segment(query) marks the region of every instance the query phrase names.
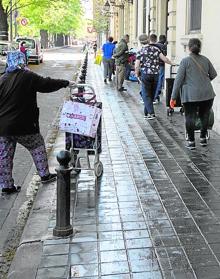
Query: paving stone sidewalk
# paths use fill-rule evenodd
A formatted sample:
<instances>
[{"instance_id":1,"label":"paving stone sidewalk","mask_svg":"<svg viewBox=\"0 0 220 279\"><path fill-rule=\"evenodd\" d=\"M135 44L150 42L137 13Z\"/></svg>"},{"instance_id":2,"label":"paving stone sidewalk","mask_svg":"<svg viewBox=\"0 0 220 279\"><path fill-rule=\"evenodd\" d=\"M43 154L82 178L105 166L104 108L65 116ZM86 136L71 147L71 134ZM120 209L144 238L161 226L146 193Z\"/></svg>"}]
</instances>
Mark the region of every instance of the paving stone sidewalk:
<instances>
[{"instance_id":1,"label":"paving stone sidewalk","mask_svg":"<svg viewBox=\"0 0 220 279\"><path fill-rule=\"evenodd\" d=\"M120 93L115 90L114 84L104 84L102 76L102 69L90 61L89 65L87 82L94 86L98 99L103 102L103 150L101 157L104 167L104 172L101 180L95 182L93 171L82 171L78 179L77 204L74 212L75 198L75 192L72 188L72 221L75 231L74 237L62 239L52 237L52 229L55 224L55 202L51 215L48 232L44 239L43 254L36 278L41 279L53 278L116 279L157 279L166 278L189 279L193 278L206 279L220 279L220 202L220 151L219 136L212 132L208 148L199 147L194 151L185 150L184 140L183 118L177 111L172 117L167 117L165 107L162 103L156 107L157 119L148 121L143 118L143 105L139 102L138 85L133 83L127 83L128 92ZM60 134L54 153L63 148L64 137ZM53 165L57 164L53 157Z\"/></svg>"}]
</instances>

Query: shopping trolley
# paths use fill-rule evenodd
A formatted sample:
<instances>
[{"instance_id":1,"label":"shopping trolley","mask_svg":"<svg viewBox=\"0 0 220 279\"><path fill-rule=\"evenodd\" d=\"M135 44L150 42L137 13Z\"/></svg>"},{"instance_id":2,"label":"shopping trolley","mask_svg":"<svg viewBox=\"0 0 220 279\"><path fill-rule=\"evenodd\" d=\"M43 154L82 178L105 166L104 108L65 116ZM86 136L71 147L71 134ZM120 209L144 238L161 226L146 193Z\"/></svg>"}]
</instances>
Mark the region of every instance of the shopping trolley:
<instances>
[{"instance_id":1,"label":"shopping trolley","mask_svg":"<svg viewBox=\"0 0 220 279\"><path fill-rule=\"evenodd\" d=\"M214 113L213 109L211 109L209 115L208 128L206 136L206 139L209 140L210 138L210 129L211 131L214 124ZM195 123L195 132L198 133L200 132L201 128L201 122L197 111L197 117ZM185 139L188 140L188 134L186 130L185 131Z\"/></svg>"},{"instance_id":2,"label":"shopping trolley","mask_svg":"<svg viewBox=\"0 0 220 279\"><path fill-rule=\"evenodd\" d=\"M170 77L168 78L166 78L166 101L167 111L167 115L170 116L174 113L174 109L170 107L170 101L172 93L172 91L175 79L177 73L177 69L179 65L175 64L177 65L171 65L170 68ZM176 101L176 107L180 107L180 113L183 114L184 112L184 110L181 103L180 94L178 94L178 97Z\"/></svg>"},{"instance_id":3,"label":"shopping trolley","mask_svg":"<svg viewBox=\"0 0 220 279\"><path fill-rule=\"evenodd\" d=\"M77 134L66 132L65 135L66 150L69 150L71 154L71 163L75 172L79 173L82 170L93 170L96 177L101 177L103 170L103 165L100 159L100 155L102 147L102 120L100 116L100 119L97 130L95 138L93 138ZM80 102L90 104L102 109L102 103L96 101L96 96L95 91L93 87L87 84L77 84L70 87L70 99L74 102Z\"/></svg>"}]
</instances>

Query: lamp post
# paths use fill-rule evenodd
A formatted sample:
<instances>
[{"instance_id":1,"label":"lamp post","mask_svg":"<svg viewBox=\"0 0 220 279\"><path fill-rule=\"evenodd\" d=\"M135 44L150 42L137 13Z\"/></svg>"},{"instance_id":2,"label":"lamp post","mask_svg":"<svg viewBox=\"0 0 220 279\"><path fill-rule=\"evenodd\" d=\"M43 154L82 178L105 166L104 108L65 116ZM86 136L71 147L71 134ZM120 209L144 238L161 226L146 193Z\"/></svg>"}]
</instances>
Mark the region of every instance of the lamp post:
<instances>
[{"instance_id":1,"label":"lamp post","mask_svg":"<svg viewBox=\"0 0 220 279\"><path fill-rule=\"evenodd\" d=\"M109 0L107 0L103 7L103 11L105 12L109 12L110 10L110 5L108 1Z\"/></svg>"}]
</instances>

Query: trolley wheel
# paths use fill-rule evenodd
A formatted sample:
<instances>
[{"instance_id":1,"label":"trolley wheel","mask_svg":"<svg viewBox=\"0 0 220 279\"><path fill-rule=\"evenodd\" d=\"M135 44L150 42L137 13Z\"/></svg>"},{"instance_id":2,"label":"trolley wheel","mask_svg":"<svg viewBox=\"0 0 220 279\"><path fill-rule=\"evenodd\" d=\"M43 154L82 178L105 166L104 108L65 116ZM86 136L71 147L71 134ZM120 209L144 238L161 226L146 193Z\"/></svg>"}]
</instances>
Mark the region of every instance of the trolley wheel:
<instances>
[{"instance_id":1,"label":"trolley wheel","mask_svg":"<svg viewBox=\"0 0 220 279\"><path fill-rule=\"evenodd\" d=\"M96 177L100 177L103 173L103 165L101 161L97 162L94 164L94 169L95 175Z\"/></svg>"},{"instance_id":2,"label":"trolley wheel","mask_svg":"<svg viewBox=\"0 0 220 279\"><path fill-rule=\"evenodd\" d=\"M172 116L173 112L174 114L174 109L172 108L168 108L167 111L167 116Z\"/></svg>"}]
</instances>

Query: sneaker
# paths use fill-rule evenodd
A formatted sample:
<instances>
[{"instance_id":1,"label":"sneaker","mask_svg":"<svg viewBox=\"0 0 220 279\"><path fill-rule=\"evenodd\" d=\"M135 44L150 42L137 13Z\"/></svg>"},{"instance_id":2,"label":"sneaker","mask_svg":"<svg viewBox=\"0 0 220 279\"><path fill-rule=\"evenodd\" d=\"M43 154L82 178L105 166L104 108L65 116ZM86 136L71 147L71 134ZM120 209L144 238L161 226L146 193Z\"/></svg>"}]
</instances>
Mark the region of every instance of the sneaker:
<instances>
[{"instance_id":1,"label":"sneaker","mask_svg":"<svg viewBox=\"0 0 220 279\"><path fill-rule=\"evenodd\" d=\"M156 118L155 114L150 114L144 117L145 118L148 120L151 120Z\"/></svg>"},{"instance_id":2,"label":"sneaker","mask_svg":"<svg viewBox=\"0 0 220 279\"><path fill-rule=\"evenodd\" d=\"M57 176L57 174L49 174L49 175L42 177L41 176L41 180L42 184L45 184L56 180Z\"/></svg>"},{"instance_id":3,"label":"sneaker","mask_svg":"<svg viewBox=\"0 0 220 279\"><path fill-rule=\"evenodd\" d=\"M107 83L107 79L105 77L104 82L105 83Z\"/></svg>"},{"instance_id":4,"label":"sneaker","mask_svg":"<svg viewBox=\"0 0 220 279\"><path fill-rule=\"evenodd\" d=\"M6 188L2 188L2 193L10 194L14 193L17 193L21 191L21 187L16 185L12 186L14 187Z\"/></svg>"},{"instance_id":5,"label":"sneaker","mask_svg":"<svg viewBox=\"0 0 220 279\"><path fill-rule=\"evenodd\" d=\"M187 141L186 145L186 149L187 148L191 150L194 150L196 148L195 145L195 141Z\"/></svg>"},{"instance_id":6,"label":"sneaker","mask_svg":"<svg viewBox=\"0 0 220 279\"><path fill-rule=\"evenodd\" d=\"M207 146L207 139L205 138L200 138L200 145L203 146Z\"/></svg>"},{"instance_id":7,"label":"sneaker","mask_svg":"<svg viewBox=\"0 0 220 279\"><path fill-rule=\"evenodd\" d=\"M113 81L111 80L113 79L109 78L109 82Z\"/></svg>"},{"instance_id":8,"label":"sneaker","mask_svg":"<svg viewBox=\"0 0 220 279\"><path fill-rule=\"evenodd\" d=\"M128 90L122 87L117 90L120 92L126 91Z\"/></svg>"},{"instance_id":9,"label":"sneaker","mask_svg":"<svg viewBox=\"0 0 220 279\"><path fill-rule=\"evenodd\" d=\"M153 102L153 104L159 104L160 102L160 97L158 96Z\"/></svg>"}]
</instances>

